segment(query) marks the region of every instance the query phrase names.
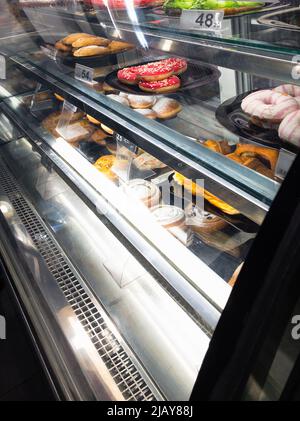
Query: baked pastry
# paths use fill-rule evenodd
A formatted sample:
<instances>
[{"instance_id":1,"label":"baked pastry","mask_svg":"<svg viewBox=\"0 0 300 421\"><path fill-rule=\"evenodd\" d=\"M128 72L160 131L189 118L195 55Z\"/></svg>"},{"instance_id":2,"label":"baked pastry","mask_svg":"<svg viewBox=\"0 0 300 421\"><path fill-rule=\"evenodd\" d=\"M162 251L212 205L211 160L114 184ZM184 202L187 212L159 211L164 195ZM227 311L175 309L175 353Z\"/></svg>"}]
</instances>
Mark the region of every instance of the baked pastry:
<instances>
[{"instance_id":1,"label":"baked pastry","mask_svg":"<svg viewBox=\"0 0 300 421\"><path fill-rule=\"evenodd\" d=\"M138 67L131 67L127 68L124 68L118 71L117 73L117 77L122 83L130 85L134 85L138 83L139 79L138 74Z\"/></svg>"},{"instance_id":2,"label":"baked pastry","mask_svg":"<svg viewBox=\"0 0 300 421\"><path fill-rule=\"evenodd\" d=\"M139 88L144 91L148 92L157 93L162 93L173 92L180 88L181 83L179 78L177 76L173 75L163 80L149 82L147 81L143 81L139 82Z\"/></svg>"},{"instance_id":3,"label":"baked pastry","mask_svg":"<svg viewBox=\"0 0 300 421\"><path fill-rule=\"evenodd\" d=\"M215 196L191 180L185 177L181 173L176 172L173 177L176 182L192 193L192 195L198 195L203 197L213 205L217 207L227 214L232 215L239 214L240 212L225 202Z\"/></svg>"},{"instance_id":4,"label":"baked pastry","mask_svg":"<svg viewBox=\"0 0 300 421\"><path fill-rule=\"evenodd\" d=\"M105 139L107 138L107 134L100 129L98 129L92 134L91 139L92 141L99 144L103 146L106 146L106 142Z\"/></svg>"},{"instance_id":5,"label":"baked pastry","mask_svg":"<svg viewBox=\"0 0 300 421\"><path fill-rule=\"evenodd\" d=\"M134 165L139 169L142 170L151 170L155 169L164 168L166 167L166 164L165 164L159 160L148 153L146 152L145 152L133 160Z\"/></svg>"},{"instance_id":6,"label":"baked pastry","mask_svg":"<svg viewBox=\"0 0 300 421\"><path fill-rule=\"evenodd\" d=\"M93 117L87 114L86 116L88 120L92 123L96 125L101 125L101 122L96 119Z\"/></svg>"},{"instance_id":7,"label":"baked pastry","mask_svg":"<svg viewBox=\"0 0 300 421\"><path fill-rule=\"evenodd\" d=\"M225 155L230 153L231 152L231 148L228 143L228 142L224 140L220 141L213 140L207 139L203 144L203 145L212 150L218 153L223 154Z\"/></svg>"},{"instance_id":8,"label":"baked pastry","mask_svg":"<svg viewBox=\"0 0 300 421\"><path fill-rule=\"evenodd\" d=\"M126 50L134 48L134 45L126 42L120 41L112 40L109 45L109 47L112 53L117 53Z\"/></svg>"},{"instance_id":9,"label":"baked pastry","mask_svg":"<svg viewBox=\"0 0 300 421\"><path fill-rule=\"evenodd\" d=\"M58 94L56 93L54 93L55 98L58 100L63 102L64 100L64 98Z\"/></svg>"},{"instance_id":10,"label":"baked pastry","mask_svg":"<svg viewBox=\"0 0 300 421\"><path fill-rule=\"evenodd\" d=\"M154 105L156 101L156 97L154 96L134 95L129 94L127 98L131 107L137 109L145 109L150 108Z\"/></svg>"},{"instance_id":11,"label":"baked pastry","mask_svg":"<svg viewBox=\"0 0 300 421\"><path fill-rule=\"evenodd\" d=\"M239 155L235 153L230 154L226 155L226 157L233 160L238 163L247 167L266 176L266 177L273 178L274 174L274 172L262 163L259 159L252 157L245 156Z\"/></svg>"},{"instance_id":12,"label":"baked pastry","mask_svg":"<svg viewBox=\"0 0 300 421\"><path fill-rule=\"evenodd\" d=\"M164 227L170 229L168 228L177 227L183 227L185 224L185 215L184 211L180 208L175 206L169 205L160 205L152 208L151 211L152 214L155 218L158 223Z\"/></svg>"},{"instance_id":13,"label":"baked pastry","mask_svg":"<svg viewBox=\"0 0 300 421\"><path fill-rule=\"evenodd\" d=\"M55 48L59 50L64 52L68 52L72 51L72 47L69 45L64 44L62 41L57 41L55 44Z\"/></svg>"},{"instance_id":14,"label":"baked pastry","mask_svg":"<svg viewBox=\"0 0 300 421\"><path fill-rule=\"evenodd\" d=\"M71 34L62 39L61 41L63 44L71 46L77 39L82 38L87 38L91 37L91 34L83 33L73 33L75 34Z\"/></svg>"},{"instance_id":15,"label":"baked pastry","mask_svg":"<svg viewBox=\"0 0 300 421\"><path fill-rule=\"evenodd\" d=\"M132 195L142 201L146 206L151 207L158 205L160 198L160 191L156 184L146 180L142 179L133 179L127 183L122 186L122 189L130 195Z\"/></svg>"},{"instance_id":16,"label":"baked pastry","mask_svg":"<svg viewBox=\"0 0 300 421\"><path fill-rule=\"evenodd\" d=\"M272 124L278 124L289 114L294 111L298 110L299 106L297 101L292 96L286 95L280 93L269 89L265 89L254 92L245 97L241 103L241 107L244 112L252 117L257 118L260 120L265 121Z\"/></svg>"},{"instance_id":17,"label":"baked pastry","mask_svg":"<svg viewBox=\"0 0 300 421\"><path fill-rule=\"evenodd\" d=\"M156 113L158 118L162 119L166 119L171 118L175 116L180 112L182 108L179 102L174 99L168 98L160 98L152 108L152 110Z\"/></svg>"},{"instance_id":18,"label":"baked pastry","mask_svg":"<svg viewBox=\"0 0 300 421\"><path fill-rule=\"evenodd\" d=\"M89 123L83 120L70 124L63 133L59 133L55 128L54 133L57 138L58 137L63 137L67 142L72 143L77 143L80 141L88 139L92 134L94 130Z\"/></svg>"},{"instance_id":19,"label":"baked pastry","mask_svg":"<svg viewBox=\"0 0 300 421\"><path fill-rule=\"evenodd\" d=\"M284 94L289 95L295 98L299 105L300 105L300 87L296 85L292 84L285 84L278 86L273 89L275 91Z\"/></svg>"},{"instance_id":20,"label":"baked pastry","mask_svg":"<svg viewBox=\"0 0 300 421\"><path fill-rule=\"evenodd\" d=\"M119 96L127 99L128 101L128 98L129 94L125 92L119 92Z\"/></svg>"},{"instance_id":21,"label":"baked pastry","mask_svg":"<svg viewBox=\"0 0 300 421\"><path fill-rule=\"evenodd\" d=\"M61 116L61 111L56 111L50 114L43 120L42 125L45 128L49 131L53 131L56 127L58 123ZM70 123L76 122L84 117L84 113L80 110L78 110L70 116Z\"/></svg>"},{"instance_id":22,"label":"baked pastry","mask_svg":"<svg viewBox=\"0 0 300 421\"><path fill-rule=\"evenodd\" d=\"M122 104L122 105L129 106L129 101L124 97L117 95L113 94L109 94L108 96L107 94L107 97Z\"/></svg>"},{"instance_id":23,"label":"baked pastry","mask_svg":"<svg viewBox=\"0 0 300 421\"><path fill-rule=\"evenodd\" d=\"M110 135L113 135L114 131L107 126L101 123L101 126L102 130L103 130Z\"/></svg>"},{"instance_id":24,"label":"baked pastry","mask_svg":"<svg viewBox=\"0 0 300 421\"><path fill-rule=\"evenodd\" d=\"M158 62L154 62L143 65L137 67L137 73L140 79L141 79L146 82L150 82L159 81L166 79L173 75L173 66L162 61L156 61Z\"/></svg>"},{"instance_id":25,"label":"baked pastry","mask_svg":"<svg viewBox=\"0 0 300 421\"><path fill-rule=\"evenodd\" d=\"M75 48L79 48L87 46L95 45L96 46L102 46L107 47L110 43L111 42L107 39L102 37L94 36L91 35L90 37L85 37L79 38L75 41L72 43L72 47Z\"/></svg>"},{"instance_id":26,"label":"baked pastry","mask_svg":"<svg viewBox=\"0 0 300 421\"><path fill-rule=\"evenodd\" d=\"M187 69L187 62L185 59L177 58L169 58L161 61L164 63L172 66L173 73L174 75L178 75L184 73Z\"/></svg>"},{"instance_id":27,"label":"baked pastry","mask_svg":"<svg viewBox=\"0 0 300 421\"><path fill-rule=\"evenodd\" d=\"M240 156L245 157L249 157L261 159L267 162L271 170L274 171L277 163L279 152L275 149L258 146L250 144L237 144L236 148L234 153Z\"/></svg>"},{"instance_id":28,"label":"baked pastry","mask_svg":"<svg viewBox=\"0 0 300 421\"><path fill-rule=\"evenodd\" d=\"M112 168L115 163L116 159L115 156L111 155L105 155L101 157L94 163L95 168L104 174L109 178L113 180L117 180L117 176L112 170Z\"/></svg>"},{"instance_id":29,"label":"baked pastry","mask_svg":"<svg viewBox=\"0 0 300 421\"><path fill-rule=\"evenodd\" d=\"M94 45L90 45L78 49L73 52L73 55L76 57L83 57L100 55L104 55L109 53L110 51L108 47Z\"/></svg>"},{"instance_id":30,"label":"baked pastry","mask_svg":"<svg viewBox=\"0 0 300 421\"><path fill-rule=\"evenodd\" d=\"M232 288L235 284L241 270L244 262L242 262L235 270L233 274L228 283Z\"/></svg>"},{"instance_id":31,"label":"baked pastry","mask_svg":"<svg viewBox=\"0 0 300 421\"><path fill-rule=\"evenodd\" d=\"M206 234L221 230L228 225L226 221L219 217L211 213L206 212L204 209L201 209L193 204L189 204L185 210L186 218L186 224L191 227L192 230L200 234Z\"/></svg>"},{"instance_id":32,"label":"baked pastry","mask_svg":"<svg viewBox=\"0 0 300 421\"><path fill-rule=\"evenodd\" d=\"M155 119L157 118L157 114L151 109L147 109L147 108L145 109L135 109L135 111L141 114L145 117L151 119Z\"/></svg>"},{"instance_id":33,"label":"baked pastry","mask_svg":"<svg viewBox=\"0 0 300 421\"><path fill-rule=\"evenodd\" d=\"M284 118L279 127L278 133L279 133L280 138L298 147L300 146L300 110L291 113Z\"/></svg>"}]
</instances>

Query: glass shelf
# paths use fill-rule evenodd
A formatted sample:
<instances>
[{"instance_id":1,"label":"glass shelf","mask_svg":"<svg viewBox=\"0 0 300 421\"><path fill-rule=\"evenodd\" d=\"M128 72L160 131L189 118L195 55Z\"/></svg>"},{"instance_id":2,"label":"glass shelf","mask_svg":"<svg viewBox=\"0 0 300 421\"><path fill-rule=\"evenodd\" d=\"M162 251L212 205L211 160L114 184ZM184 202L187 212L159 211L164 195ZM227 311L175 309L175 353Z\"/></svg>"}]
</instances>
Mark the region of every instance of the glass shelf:
<instances>
[{"instance_id":1,"label":"glass shelf","mask_svg":"<svg viewBox=\"0 0 300 421\"><path fill-rule=\"evenodd\" d=\"M238 209L245 215L257 223L261 223L280 185L279 183L238 164L204 147L200 142L209 138L219 140L224 138L233 143L238 142L238 137L229 132L216 121L214 114L216 109L220 104L220 88L224 82L218 82L214 88L215 92L208 90L209 97L201 100L195 91L187 94L175 94L171 95L179 100L183 109L177 118L164 122L153 121L145 118L133 110L118 103L85 83L74 79L74 70L46 57L39 51L19 54L10 58L17 64L33 74L63 97L79 106L99 120L152 154L158 157L168 165L189 177L205 179L207 189L220 198ZM120 60L122 65L127 65L146 58L137 50L135 59L131 52L122 54ZM114 67L110 66L95 70L100 82L104 80L105 74L110 72ZM202 86L201 91L205 94L205 90ZM149 55L147 59L154 58Z\"/></svg>"},{"instance_id":2,"label":"glass shelf","mask_svg":"<svg viewBox=\"0 0 300 421\"><path fill-rule=\"evenodd\" d=\"M269 3L260 11L252 11L232 16L225 16L222 25L222 29L218 31L186 30L180 26L180 17L168 16L161 7L138 9L138 8L121 11L96 9L92 11L84 11L84 7L78 5L79 10L72 12L66 9L57 7L56 9L46 8L38 8L38 16L44 16L44 24L51 24L53 17L68 21L77 22L82 29L87 25L91 28L99 26L110 35L113 31L122 35L126 32L134 32L136 41L142 43L146 46L150 40L151 36L167 40L174 40L180 38L181 42L195 45L204 41L214 43L221 48L226 45L230 48L235 47L242 49L245 47L245 51L252 52L246 49L250 47L256 54L281 57L289 60L293 56L299 54L300 36L300 25L299 31L287 26L280 27L264 23L260 23L262 18L270 13L280 13L297 4L297 2L278 2ZM36 15L29 13L28 17L34 21Z\"/></svg>"}]
</instances>

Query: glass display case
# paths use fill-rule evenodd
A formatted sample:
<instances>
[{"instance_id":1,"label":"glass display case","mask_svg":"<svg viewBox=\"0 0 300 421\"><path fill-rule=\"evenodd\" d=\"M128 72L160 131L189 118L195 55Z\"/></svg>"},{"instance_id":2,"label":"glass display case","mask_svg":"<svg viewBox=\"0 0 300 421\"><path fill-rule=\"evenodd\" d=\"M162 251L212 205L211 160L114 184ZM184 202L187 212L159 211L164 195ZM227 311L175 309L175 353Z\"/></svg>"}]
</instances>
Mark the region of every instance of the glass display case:
<instances>
[{"instance_id":1,"label":"glass display case","mask_svg":"<svg viewBox=\"0 0 300 421\"><path fill-rule=\"evenodd\" d=\"M79 400L182 400L197 399L201 381L201 365L205 358L209 361L212 344L218 343L224 315L233 309L227 302L234 303L234 314L244 310L238 291L246 284L247 266L254 265L261 240L269 241L272 234L265 229L266 219L282 205L277 197L287 189L290 167L298 169L296 157L300 143L299 25L296 2L205 1L158 0L10 1L1 2L0 51L0 218L0 243L2 259L12 275L13 286L25 309L62 399ZM263 395L263 399L274 399L277 384ZM259 282L252 284L256 291L264 285L264 273ZM273 246L280 247L282 238L278 236Z\"/></svg>"}]
</instances>

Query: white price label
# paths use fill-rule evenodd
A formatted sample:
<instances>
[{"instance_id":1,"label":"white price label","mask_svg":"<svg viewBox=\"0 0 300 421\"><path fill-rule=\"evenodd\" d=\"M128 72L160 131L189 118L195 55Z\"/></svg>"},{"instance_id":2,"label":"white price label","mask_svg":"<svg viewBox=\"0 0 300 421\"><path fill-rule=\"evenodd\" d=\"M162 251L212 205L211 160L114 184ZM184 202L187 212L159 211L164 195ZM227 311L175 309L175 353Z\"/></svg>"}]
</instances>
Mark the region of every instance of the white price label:
<instances>
[{"instance_id":1,"label":"white price label","mask_svg":"<svg viewBox=\"0 0 300 421\"><path fill-rule=\"evenodd\" d=\"M90 68L86 66L76 63L75 68L75 79L80 80L84 82L93 83L94 75L94 69Z\"/></svg>"},{"instance_id":2,"label":"white price label","mask_svg":"<svg viewBox=\"0 0 300 421\"><path fill-rule=\"evenodd\" d=\"M222 24L224 15L224 11L220 10L183 10L180 19L180 26L185 28L197 30L213 31L222 29Z\"/></svg>"},{"instance_id":3,"label":"white price label","mask_svg":"<svg viewBox=\"0 0 300 421\"><path fill-rule=\"evenodd\" d=\"M121 147L123 146L130 150L131 152L136 153L137 151L137 146L133 143L127 139L123 136L115 132L114 137L117 142L119 148L119 146Z\"/></svg>"},{"instance_id":4,"label":"white price label","mask_svg":"<svg viewBox=\"0 0 300 421\"><path fill-rule=\"evenodd\" d=\"M281 148L280 151L275 170L275 176L281 179L284 179L288 172L296 156L295 154L285 149Z\"/></svg>"},{"instance_id":5,"label":"white price label","mask_svg":"<svg viewBox=\"0 0 300 421\"><path fill-rule=\"evenodd\" d=\"M6 58L2 55L0 55L0 79L6 79Z\"/></svg>"}]
</instances>

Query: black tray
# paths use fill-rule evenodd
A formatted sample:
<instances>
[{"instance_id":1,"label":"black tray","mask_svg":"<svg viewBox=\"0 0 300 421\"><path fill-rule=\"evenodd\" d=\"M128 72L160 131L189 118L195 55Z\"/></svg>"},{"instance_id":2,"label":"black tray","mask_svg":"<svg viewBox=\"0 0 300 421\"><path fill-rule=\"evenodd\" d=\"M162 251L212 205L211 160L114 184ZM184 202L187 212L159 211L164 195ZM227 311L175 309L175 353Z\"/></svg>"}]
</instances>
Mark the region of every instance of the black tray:
<instances>
[{"instance_id":1,"label":"black tray","mask_svg":"<svg viewBox=\"0 0 300 421\"><path fill-rule=\"evenodd\" d=\"M203 63L199 62L195 63L189 60L187 70L183 74L178 77L181 79L181 86L176 92L180 92L213 83L220 78L221 73L216 67ZM154 93L142 91L137 85L127 85L119 81L117 77L117 73L119 69L117 69L106 76L105 82L113 88L117 89L117 90L131 94L146 95L154 95ZM135 64L129 67L150 63L148 62L153 62L153 60L151 61L143 62Z\"/></svg>"},{"instance_id":2,"label":"black tray","mask_svg":"<svg viewBox=\"0 0 300 421\"><path fill-rule=\"evenodd\" d=\"M295 150L293 146L281 140L276 129L270 129L259 127L251 122L251 117L243 112L241 108L241 103L244 98L256 90L252 90L227 100L218 107L216 111L216 118L224 127L233 133L247 140L262 144L262 145L279 149L283 147L294 152Z\"/></svg>"},{"instance_id":3,"label":"black tray","mask_svg":"<svg viewBox=\"0 0 300 421\"><path fill-rule=\"evenodd\" d=\"M76 63L91 67L98 67L102 66L115 65L118 63L118 59L117 54L119 53L111 54L100 55L85 57L76 57L67 53L62 52L57 50L56 55L56 60L64 65L75 67ZM39 46L42 47L51 49L55 49L54 45L46 44Z\"/></svg>"}]
</instances>

